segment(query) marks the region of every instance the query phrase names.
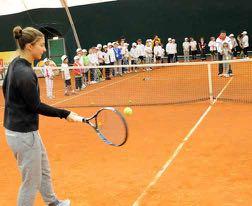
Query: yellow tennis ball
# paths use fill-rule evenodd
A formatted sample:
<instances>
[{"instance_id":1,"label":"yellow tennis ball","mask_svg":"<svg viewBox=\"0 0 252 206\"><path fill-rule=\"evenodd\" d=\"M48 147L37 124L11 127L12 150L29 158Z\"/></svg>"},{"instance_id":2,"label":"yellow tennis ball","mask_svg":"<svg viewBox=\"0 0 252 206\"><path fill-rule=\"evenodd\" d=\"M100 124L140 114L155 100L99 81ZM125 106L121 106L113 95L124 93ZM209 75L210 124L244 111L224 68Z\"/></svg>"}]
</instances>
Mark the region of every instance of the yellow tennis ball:
<instances>
[{"instance_id":1,"label":"yellow tennis ball","mask_svg":"<svg viewBox=\"0 0 252 206\"><path fill-rule=\"evenodd\" d=\"M132 115L133 111L130 107L126 107L125 109L124 107L124 114L128 116Z\"/></svg>"}]
</instances>

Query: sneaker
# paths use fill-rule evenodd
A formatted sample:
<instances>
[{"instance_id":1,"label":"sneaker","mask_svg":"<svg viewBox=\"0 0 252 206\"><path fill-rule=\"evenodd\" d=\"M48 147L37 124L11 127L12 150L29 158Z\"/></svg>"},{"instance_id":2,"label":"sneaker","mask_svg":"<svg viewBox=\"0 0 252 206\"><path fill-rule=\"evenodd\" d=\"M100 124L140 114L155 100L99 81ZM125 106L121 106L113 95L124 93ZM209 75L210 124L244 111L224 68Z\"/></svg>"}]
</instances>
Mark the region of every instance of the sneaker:
<instances>
[{"instance_id":1,"label":"sneaker","mask_svg":"<svg viewBox=\"0 0 252 206\"><path fill-rule=\"evenodd\" d=\"M59 201L59 205L58 203L57 206L70 206L70 200L66 199L68 200Z\"/></svg>"},{"instance_id":2,"label":"sneaker","mask_svg":"<svg viewBox=\"0 0 252 206\"><path fill-rule=\"evenodd\" d=\"M70 200L66 199L68 200L59 200L61 201L57 200L54 202L48 205L51 206L70 206Z\"/></svg>"},{"instance_id":3,"label":"sneaker","mask_svg":"<svg viewBox=\"0 0 252 206\"><path fill-rule=\"evenodd\" d=\"M222 74L218 74L218 77L222 77L224 75Z\"/></svg>"}]
</instances>

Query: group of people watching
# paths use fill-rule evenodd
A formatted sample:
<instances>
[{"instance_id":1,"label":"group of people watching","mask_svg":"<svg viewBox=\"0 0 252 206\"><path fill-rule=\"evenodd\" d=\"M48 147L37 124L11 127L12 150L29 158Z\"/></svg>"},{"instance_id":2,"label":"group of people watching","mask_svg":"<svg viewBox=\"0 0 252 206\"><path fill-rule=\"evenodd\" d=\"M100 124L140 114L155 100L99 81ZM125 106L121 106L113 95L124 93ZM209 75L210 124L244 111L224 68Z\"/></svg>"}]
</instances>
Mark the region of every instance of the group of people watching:
<instances>
[{"instance_id":1,"label":"group of people watching","mask_svg":"<svg viewBox=\"0 0 252 206\"><path fill-rule=\"evenodd\" d=\"M130 45L126 42L125 38L121 38L117 41L108 43L104 45L98 44L98 45L87 50L85 49L77 48L74 58L74 63L70 66L74 66L73 73L75 81L75 90L71 88L71 73L69 69L69 63L68 58L65 54L61 57L62 63L62 76L65 81L66 88L65 95L74 94L76 91L84 89L89 84L94 84L105 79L108 80L115 76L121 76L126 73L134 72L138 72L138 68L133 66L137 64L163 63L166 58L168 63L173 63L178 62L178 53L176 39L169 38L165 48L164 47L159 37L157 35L152 39L147 39L145 43L140 39ZM244 31L236 37L231 33L228 37L225 31L221 31L217 38L211 37L208 43L202 36L198 42L191 37L190 38L186 37L182 43L184 62L188 62L192 59L193 61L197 59L197 54L200 54L200 58L202 61L206 60L208 51L210 52L211 59L212 61L219 60L230 60L237 57L239 50L241 58L248 58L249 38L247 32ZM218 75L228 77L233 75L232 69L230 64L219 64L219 71ZM47 82L48 88L52 88L52 71L44 72ZM96 66L100 66L105 65L105 72L101 69L92 69ZM52 89L48 89L48 97L53 99ZM119 66L112 69L106 68L109 65L117 65ZM144 67L144 71L151 71L152 67ZM47 64L48 59L45 59L45 67ZM88 72L90 72L90 82L89 79ZM86 65L85 69L81 68ZM132 65L130 66L124 66L122 65Z\"/></svg>"}]
</instances>

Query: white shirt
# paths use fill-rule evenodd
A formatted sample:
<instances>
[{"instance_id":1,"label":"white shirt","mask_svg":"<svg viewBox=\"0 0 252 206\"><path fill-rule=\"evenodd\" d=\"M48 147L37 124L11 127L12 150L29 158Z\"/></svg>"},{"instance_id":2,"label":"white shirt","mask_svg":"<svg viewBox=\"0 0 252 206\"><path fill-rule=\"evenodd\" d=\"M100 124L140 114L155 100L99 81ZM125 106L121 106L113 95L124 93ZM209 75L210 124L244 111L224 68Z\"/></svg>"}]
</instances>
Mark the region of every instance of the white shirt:
<instances>
[{"instance_id":1,"label":"white shirt","mask_svg":"<svg viewBox=\"0 0 252 206\"><path fill-rule=\"evenodd\" d=\"M230 49L232 49L232 45L231 41L229 37L227 37L223 40L219 38L217 38L216 43L218 53L222 53L223 43L228 43Z\"/></svg>"},{"instance_id":2,"label":"white shirt","mask_svg":"<svg viewBox=\"0 0 252 206\"><path fill-rule=\"evenodd\" d=\"M124 58L128 58L129 56L129 52L127 47L126 46L122 46L121 54L122 54Z\"/></svg>"},{"instance_id":3,"label":"white shirt","mask_svg":"<svg viewBox=\"0 0 252 206\"><path fill-rule=\"evenodd\" d=\"M142 44L138 44L136 48L138 53L138 56L145 56L145 46Z\"/></svg>"},{"instance_id":4,"label":"white shirt","mask_svg":"<svg viewBox=\"0 0 252 206\"><path fill-rule=\"evenodd\" d=\"M153 54L152 50L152 46L147 46L146 44L144 51L145 49L145 55L143 56L148 57L152 57L152 52Z\"/></svg>"},{"instance_id":5,"label":"white shirt","mask_svg":"<svg viewBox=\"0 0 252 206\"><path fill-rule=\"evenodd\" d=\"M110 64L110 61L108 52L103 52L103 56L105 64Z\"/></svg>"},{"instance_id":6,"label":"white shirt","mask_svg":"<svg viewBox=\"0 0 252 206\"><path fill-rule=\"evenodd\" d=\"M83 60L83 55L77 55L80 57L79 62L81 65L84 65Z\"/></svg>"},{"instance_id":7,"label":"white shirt","mask_svg":"<svg viewBox=\"0 0 252 206\"><path fill-rule=\"evenodd\" d=\"M195 41L191 41L190 43L191 51L196 51L197 49L197 42Z\"/></svg>"},{"instance_id":8,"label":"white shirt","mask_svg":"<svg viewBox=\"0 0 252 206\"><path fill-rule=\"evenodd\" d=\"M177 52L177 44L175 43L167 43L166 48L167 55L168 54L176 54Z\"/></svg>"},{"instance_id":9,"label":"white shirt","mask_svg":"<svg viewBox=\"0 0 252 206\"><path fill-rule=\"evenodd\" d=\"M154 49L154 53L155 57L161 57L163 52L163 50L161 46L159 45L157 46L155 46Z\"/></svg>"},{"instance_id":10,"label":"white shirt","mask_svg":"<svg viewBox=\"0 0 252 206\"><path fill-rule=\"evenodd\" d=\"M112 62L113 64L116 60L116 58L115 53L113 48L109 48L108 51L109 56L111 64Z\"/></svg>"},{"instance_id":11,"label":"white shirt","mask_svg":"<svg viewBox=\"0 0 252 206\"><path fill-rule=\"evenodd\" d=\"M103 52L99 50L97 54L99 63L102 64L104 60L103 59Z\"/></svg>"},{"instance_id":12,"label":"white shirt","mask_svg":"<svg viewBox=\"0 0 252 206\"><path fill-rule=\"evenodd\" d=\"M132 47L130 51L130 55L133 60L137 60L139 56L138 53L138 52L136 48Z\"/></svg>"},{"instance_id":13,"label":"white shirt","mask_svg":"<svg viewBox=\"0 0 252 206\"><path fill-rule=\"evenodd\" d=\"M61 68L62 66L61 71L64 72L64 76L65 80L70 80L71 78L68 64L64 63L62 63L61 66Z\"/></svg>"},{"instance_id":14,"label":"white shirt","mask_svg":"<svg viewBox=\"0 0 252 206\"><path fill-rule=\"evenodd\" d=\"M45 64L44 69L44 77L51 78L53 78L54 74L51 66L46 66Z\"/></svg>"},{"instance_id":15,"label":"white shirt","mask_svg":"<svg viewBox=\"0 0 252 206\"><path fill-rule=\"evenodd\" d=\"M189 53L190 49L190 43L188 42L183 42L183 46L182 44L183 48L183 51L188 51Z\"/></svg>"},{"instance_id":16,"label":"white shirt","mask_svg":"<svg viewBox=\"0 0 252 206\"><path fill-rule=\"evenodd\" d=\"M238 46L237 40L234 38L230 38L231 40L232 48L234 48Z\"/></svg>"},{"instance_id":17,"label":"white shirt","mask_svg":"<svg viewBox=\"0 0 252 206\"><path fill-rule=\"evenodd\" d=\"M126 52L127 48L126 46L121 46L121 54L124 56Z\"/></svg>"},{"instance_id":18,"label":"white shirt","mask_svg":"<svg viewBox=\"0 0 252 206\"><path fill-rule=\"evenodd\" d=\"M88 54L89 62L91 66L95 66L99 65L98 57L99 56L95 53L91 54Z\"/></svg>"},{"instance_id":19,"label":"white shirt","mask_svg":"<svg viewBox=\"0 0 252 206\"><path fill-rule=\"evenodd\" d=\"M212 51L216 51L217 49L216 41L215 40L211 40L208 44L208 46L211 52Z\"/></svg>"},{"instance_id":20,"label":"white shirt","mask_svg":"<svg viewBox=\"0 0 252 206\"><path fill-rule=\"evenodd\" d=\"M172 43L173 45L172 46L174 54L177 54L177 43Z\"/></svg>"},{"instance_id":21,"label":"white shirt","mask_svg":"<svg viewBox=\"0 0 252 206\"><path fill-rule=\"evenodd\" d=\"M166 53L168 54L172 54L172 43L167 43L166 46Z\"/></svg>"},{"instance_id":22,"label":"white shirt","mask_svg":"<svg viewBox=\"0 0 252 206\"><path fill-rule=\"evenodd\" d=\"M165 54L165 49L163 47L162 50L161 57L164 58Z\"/></svg>"},{"instance_id":23,"label":"white shirt","mask_svg":"<svg viewBox=\"0 0 252 206\"><path fill-rule=\"evenodd\" d=\"M245 48L249 47L249 40L248 35L244 35L242 38L242 40L241 40L243 48Z\"/></svg>"}]
</instances>

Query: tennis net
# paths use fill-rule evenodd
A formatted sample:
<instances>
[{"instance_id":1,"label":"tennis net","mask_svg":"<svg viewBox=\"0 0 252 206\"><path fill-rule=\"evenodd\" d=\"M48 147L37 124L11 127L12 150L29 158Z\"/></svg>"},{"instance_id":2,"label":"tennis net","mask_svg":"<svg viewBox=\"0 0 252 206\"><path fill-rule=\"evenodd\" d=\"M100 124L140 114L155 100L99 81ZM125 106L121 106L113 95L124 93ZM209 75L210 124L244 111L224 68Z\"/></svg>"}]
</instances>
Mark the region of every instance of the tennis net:
<instances>
[{"instance_id":1,"label":"tennis net","mask_svg":"<svg viewBox=\"0 0 252 206\"><path fill-rule=\"evenodd\" d=\"M202 62L182 63L141 65L103 66L89 68L87 67L83 68L86 72L86 87L76 94L70 96L64 97L56 93L55 104L60 107L74 107L97 106L119 106L134 105L138 106L145 105L157 105L186 103L202 101L213 101L217 98L224 101L232 101L250 103L252 102L252 75L252 61L248 59L244 60L237 60L218 62ZM72 85L74 88L74 74L71 72L72 80ZM223 68L222 76L219 75L219 67ZM109 73L110 80L105 80ZM231 75L228 75L231 69L232 71ZM59 82L59 77L55 79ZM63 85L63 81L59 84Z\"/></svg>"},{"instance_id":2,"label":"tennis net","mask_svg":"<svg viewBox=\"0 0 252 206\"><path fill-rule=\"evenodd\" d=\"M81 90L67 96L64 95L65 89L65 83L62 77L61 67L54 68L55 76L53 81L54 83L53 93L55 98L49 100L46 96L46 89L45 80L40 77L40 83L41 97L42 101L55 106L65 108L77 107L112 106L123 106L132 105L137 106L174 104L189 103L203 101L208 101L212 102L217 98L222 101L231 101L248 103L252 103L252 60L248 59L240 60L183 63L173 63L133 65L96 66L79 68L83 74L81 79L82 85ZM75 88L75 77L73 69L77 68L70 67L71 80L72 88ZM219 75L219 67L223 68L222 76ZM39 77L41 68L35 68ZM228 75L231 69L232 71L231 75Z\"/></svg>"}]
</instances>

